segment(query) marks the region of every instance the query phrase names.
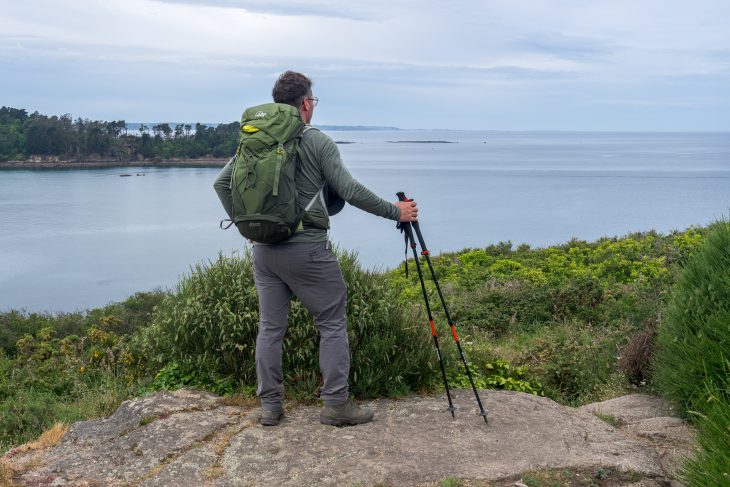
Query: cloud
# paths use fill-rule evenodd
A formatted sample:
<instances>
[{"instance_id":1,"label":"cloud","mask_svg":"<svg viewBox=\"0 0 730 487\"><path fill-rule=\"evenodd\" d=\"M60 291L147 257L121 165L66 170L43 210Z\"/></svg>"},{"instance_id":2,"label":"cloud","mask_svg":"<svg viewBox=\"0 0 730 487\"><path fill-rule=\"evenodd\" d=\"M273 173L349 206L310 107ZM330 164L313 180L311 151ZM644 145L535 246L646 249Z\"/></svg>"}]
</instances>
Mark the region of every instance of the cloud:
<instances>
[{"instance_id":1,"label":"cloud","mask_svg":"<svg viewBox=\"0 0 730 487\"><path fill-rule=\"evenodd\" d=\"M220 7L238 9L253 13L268 14L280 16L306 16L338 18L356 20L374 20L382 17L377 10L369 7L370 3L346 3L334 1L323 1L309 0L303 1L281 0L268 0L264 2L242 2L238 0L159 0L165 3Z\"/></svg>"},{"instance_id":2,"label":"cloud","mask_svg":"<svg viewBox=\"0 0 730 487\"><path fill-rule=\"evenodd\" d=\"M63 8L55 10L39 0L29 0L11 5L1 16L5 34L13 39L30 34L46 38L46 55L55 51L61 57L68 55L63 49L92 53L104 49L119 53L122 47L143 57L160 55L186 63L193 57L227 59L235 63L258 62L294 57L304 60L328 59L331 64L390 65L399 64L443 66L449 65L490 69L508 68L579 73L591 70L602 75L612 72L630 71L632 75L699 72L712 68L707 51L729 43L728 34L718 29L709 12L698 14L699 7L677 9L695 21L690 29L675 16L651 17L652 10L624 2L613 2L611 10L601 2L554 2L534 0L528 13L511 1L453 2L447 12L435 2L373 1L358 7L332 0L263 2L255 7L230 0L109 0L103 3L80 0L62 1ZM681 35L702 25L692 37ZM683 59L669 59L683 51ZM672 32L683 38L679 43ZM9 44L3 40L5 54ZM314 16L303 20L302 15Z\"/></svg>"},{"instance_id":3,"label":"cloud","mask_svg":"<svg viewBox=\"0 0 730 487\"><path fill-rule=\"evenodd\" d=\"M587 37L566 35L558 32L549 32L542 34L523 37L510 44L515 50L550 54L561 58L580 61L589 60L593 62L610 54L624 49L612 41Z\"/></svg>"},{"instance_id":4,"label":"cloud","mask_svg":"<svg viewBox=\"0 0 730 487\"><path fill-rule=\"evenodd\" d=\"M39 110L46 106L77 112L76 105L97 113L83 113L83 117L142 119L145 113L160 112L152 119L229 120L233 100L236 116L241 104L267 96L277 72L294 68L312 75L319 94L344 108L329 106L321 115L336 118L371 113L374 118L385 109L417 111L412 120L427 120L434 103L445 113L449 106L471 102L483 109L512 103L514 116L538 106L549 107L591 103L595 106L696 107L696 92L711 90L719 106L727 105L728 96L713 88L730 79L730 32L724 19L730 18L730 1L701 0L691 4L674 0L615 1L579 0L531 0L528 4L506 0L452 1L447 5L431 0L373 0L363 3L328 0L277 0L252 4L230 0L61 0L54 2L28 0L7 3L0 14L0 63L3 104L34 103ZM113 113L121 108L141 114ZM429 105L418 103L428 97ZM340 120L352 124L358 119Z\"/></svg>"}]
</instances>

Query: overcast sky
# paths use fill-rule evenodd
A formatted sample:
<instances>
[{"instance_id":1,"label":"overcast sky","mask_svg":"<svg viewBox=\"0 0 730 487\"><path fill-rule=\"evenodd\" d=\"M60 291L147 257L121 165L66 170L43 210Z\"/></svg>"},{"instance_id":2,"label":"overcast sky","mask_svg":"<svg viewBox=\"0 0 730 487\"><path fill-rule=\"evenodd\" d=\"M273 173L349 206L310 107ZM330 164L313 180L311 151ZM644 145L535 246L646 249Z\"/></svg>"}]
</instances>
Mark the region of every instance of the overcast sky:
<instances>
[{"instance_id":1,"label":"overcast sky","mask_svg":"<svg viewBox=\"0 0 730 487\"><path fill-rule=\"evenodd\" d=\"M730 130L730 0L487 0L483 1L379 0L357 1L313 0L234 1L223 0L0 0L0 104L44 113L105 120L189 122L230 122L238 119L244 107L269 101L271 88L278 73L293 68L313 77L315 95L320 98L314 124L391 125L406 128L440 128L512 130Z\"/></svg>"}]
</instances>

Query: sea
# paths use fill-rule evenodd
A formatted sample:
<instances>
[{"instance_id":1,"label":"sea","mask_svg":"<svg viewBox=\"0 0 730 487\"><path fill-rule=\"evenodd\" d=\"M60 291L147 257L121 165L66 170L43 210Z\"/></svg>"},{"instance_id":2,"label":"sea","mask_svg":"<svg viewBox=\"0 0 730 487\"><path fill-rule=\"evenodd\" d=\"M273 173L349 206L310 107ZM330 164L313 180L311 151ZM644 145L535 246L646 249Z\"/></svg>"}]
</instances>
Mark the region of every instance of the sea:
<instances>
[{"instance_id":1,"label":"sea","mask_svg":"<svg viewBox=\"0 0 730 487\"><path fill-rule=\"evenodd\" d=\"M387 200L395 201L398 190L417 201L423 237L432 254L482 247L501 242L542 247L577 239L589 240L648 230L668 232L711 223L730 214L730 133L514 132L483 131L397 130L389 131L330 131L350 172L361 183ZM173 288L197 264L243 251L248 245L233 228L221 231L218 223L226 216L212 187L219 168L108 168L104 169L0 170L0 312L14 309L27 312L62 312L81 311L122 300L138 291ZM399 265L404 259L404 242L394 223L348 206L331 220L330 240L341 248L357 252L362 267L381 271Z\"/></svg>"}]
</instances>

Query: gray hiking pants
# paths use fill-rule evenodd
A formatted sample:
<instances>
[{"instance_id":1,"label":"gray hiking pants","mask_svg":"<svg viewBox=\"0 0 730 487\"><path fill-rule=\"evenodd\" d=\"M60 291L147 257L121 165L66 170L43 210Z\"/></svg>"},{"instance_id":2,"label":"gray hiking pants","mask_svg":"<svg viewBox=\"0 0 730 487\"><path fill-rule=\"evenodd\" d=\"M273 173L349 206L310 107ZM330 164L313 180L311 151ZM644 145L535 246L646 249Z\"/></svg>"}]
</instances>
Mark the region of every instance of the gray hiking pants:
<instances>
[{"instance_id":1,"label":"gray hiking pants","mask_svg":"<svg viewBox=\"0 0 730 487\"><path fill-rule=\"evenodd\" d=\"M348 382L350 359L346 323L346 287L336 259L327 240L322 242L290 243L275 245L254 245L253 252L255 283L258 291L260 320L255 355L258 384L257 393L264 409L274 410L281 406L284 398L282 363L282 343L288 324L289 301L295 294L313 316L314 324L320 334L319 351L319 362L323 380L320 397L326 405L340 404L348 399Z\"/></svg>"}]
</instances>

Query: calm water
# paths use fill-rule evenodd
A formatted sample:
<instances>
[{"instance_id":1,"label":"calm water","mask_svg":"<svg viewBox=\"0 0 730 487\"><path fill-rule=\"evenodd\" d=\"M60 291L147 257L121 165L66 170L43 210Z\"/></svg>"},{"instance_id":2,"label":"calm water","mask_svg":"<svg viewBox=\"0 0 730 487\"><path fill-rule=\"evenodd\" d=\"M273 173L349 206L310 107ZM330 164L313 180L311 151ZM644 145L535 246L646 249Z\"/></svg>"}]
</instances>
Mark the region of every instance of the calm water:
<instances>
[{"instance_id":1,"label":"calm water","mask_svg":"<svg viewBox=\"0 0 730 487\"><path fill-rule=\"evenodd\" d=\"M730 212L730 134L533 133L400 131L396 132L331 132L334 140L356 142L338 146L353 176L382 196L395 201L395 193L402 190L419 202L423 235L433 252L485 246L502 240L544 246L576 238L587 239L653 229L664 232L707 223ZM245 246L235 230L220 231L217 223L224 215L211 185L219 169L114 169L90 170L0 170L0 309L67 311L98 306L124 298L137 291L174 286L181 274L188 272L191 265ZM396 266L403 258L403 242L393 223L349 207L332 219L332 240L345 248L358 250L363 265L382 268ZM391 143L395 141L436 140L455 142L448 144ZM139 173L145 176L118 177L122 173Z\"/></svg>"}]
</instances>

